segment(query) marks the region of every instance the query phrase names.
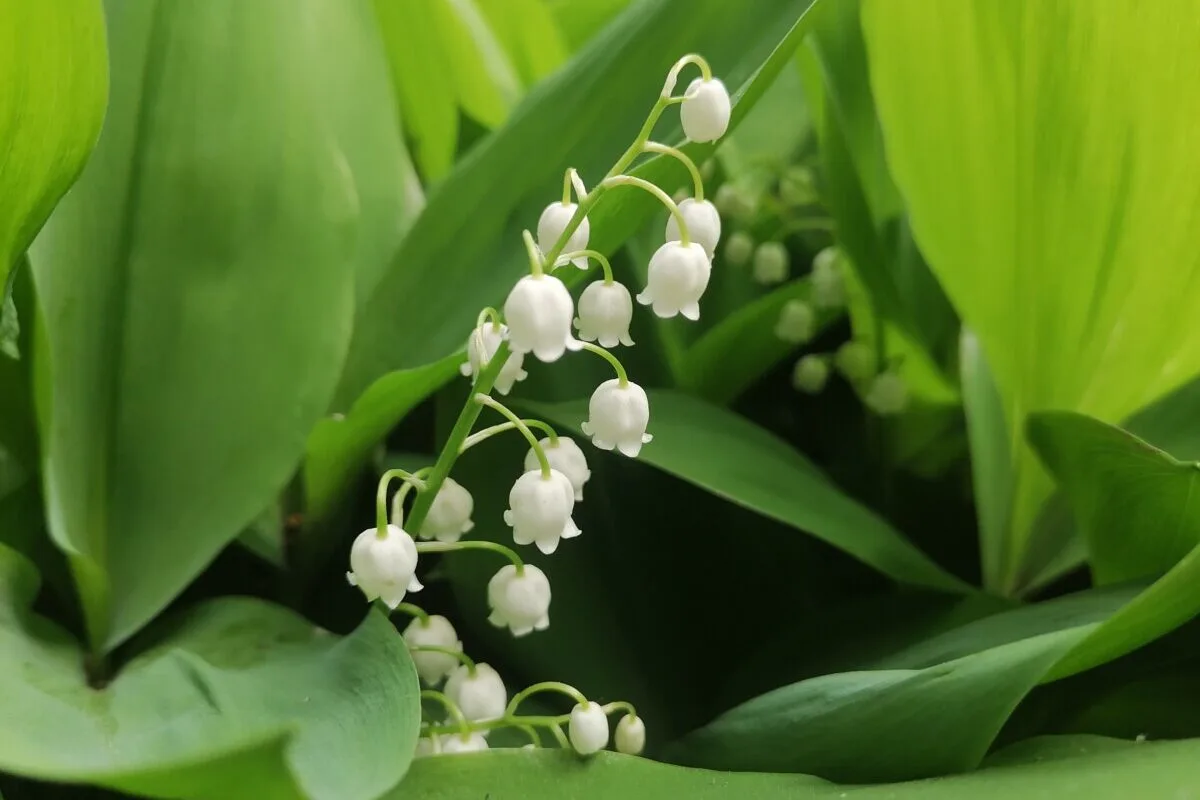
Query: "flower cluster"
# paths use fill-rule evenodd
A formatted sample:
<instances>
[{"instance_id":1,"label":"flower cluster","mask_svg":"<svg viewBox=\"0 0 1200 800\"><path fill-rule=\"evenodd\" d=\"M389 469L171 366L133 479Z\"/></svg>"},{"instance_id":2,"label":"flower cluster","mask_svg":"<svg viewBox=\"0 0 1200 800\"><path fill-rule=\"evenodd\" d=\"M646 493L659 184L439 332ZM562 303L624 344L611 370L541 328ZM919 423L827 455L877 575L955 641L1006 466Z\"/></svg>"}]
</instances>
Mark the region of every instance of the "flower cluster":
<instances>
[{"instance_id":1,"label":"flower cluster","mask_svg":"<svg viewBox=\"0 0 1200 800\"><path fill-rule=\"evenodd\" d=\"M530 444L503 515L515 546L533 546L546 556L582 533L572 517L592 473L580 446L539 419L522 419L491 394L507 395L526 377L525 358L553 363L569 352L588 351L608 360L616 376L595 388L581 429L595 447L634 457L651 441L648 393L631 380L610 348L634 346L629 332L635 305L631 291L615 280L606 255L588 247L591 233L588 215L605 194L620 187L636 188L655 196L669 211L663 243L649 260L646 285L635 298L659 317L697 320L721 234L721 218L713 204L705 200L702 175L686 152L649 139L659 115L678 104L684 133L693 142L711 142L723 136L730 122L731 97L702 58L690 54L674 64L641 132L607 175L589 191L575 169L565 171L562 198L545 207L533 232L523 232L531 268L509 291L502 309L484 308L467 338L462 374L472 379L473 391L435 464L416 471L390 470L381 477L376 500L376 526L361 533L353 544L347 580L371 600L414 617L402 634L425 689L421 696L439 709L426 719L417 755L487 749L489 732L502 727L527 731L533 747L540 745L539 727L550 731L560 744L586 756L605 748L610 740L609 714L624 712L612 735L617 750L634 755L644 749L645 725L629 702L598 704L567 684L543 681L516 694L510 701L505 683L493 667L470 659L452 622L403 600L423 587L415 575L421 555L474 549L491 551L508 559L487 584L488 622L520 638L550 625L551 586L547 574L501 543L465 537L474 529L475 504L469 490L449 476L459 454L498 433L515 430ZM692 177L693 195L677 203L657 185L625 172L644 153L680 160ZM557 692L575 701L570 713L552 717L518 716L520 702L538 692ZM585 285L576 304L567 285L594 264L601 266L602 278ZM680 72L691 64L702 72L681 95L673 94ZM506 418L503 423L472 432L485 407ZM397 477L403 482L386 511L389 483ZM415 491L409 518L405 523L406 498ZM553 273L565 268L566 280Z\"/></svg>"}]
</instances>

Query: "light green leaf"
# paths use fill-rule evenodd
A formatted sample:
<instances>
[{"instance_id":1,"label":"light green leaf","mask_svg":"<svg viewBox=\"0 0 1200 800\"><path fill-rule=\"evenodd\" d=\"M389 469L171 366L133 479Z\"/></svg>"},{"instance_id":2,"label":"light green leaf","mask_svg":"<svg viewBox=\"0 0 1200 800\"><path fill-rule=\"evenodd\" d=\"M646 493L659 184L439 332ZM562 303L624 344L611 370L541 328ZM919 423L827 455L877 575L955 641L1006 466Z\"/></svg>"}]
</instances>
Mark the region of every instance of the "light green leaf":
<instances>
[{"instance_id":1,"label":"light green leaf","mask_svg":"<svg viewBox=\"0 0 1200 800\"><path fill-rule=\"evenodd\" d=\"M548 8L555 18L571 49L576 50L583 46L599 31L630 4L630 0L545 0Z\"/></svg>"},{"instance_id":2,"label":"light green leaf","mask_svg":"<svg viewBox=\"0 0 1200 800\"><path fill-rule=\"evenodd\" d=\"M600 753L584 764L568 753L514 751L455 757L427 758L415 762L408 778L387 800L417 797L433 800L477 800L502 788L523 800L607 800L611 798L687 798L691 800L725 800L750 797L759 800L1010 800L1017 797L1062 800L1127 800L1132 797L1157 798L1187 797L1195 788L1195 764L1200 755L1200 740L1146 743L1123 742L1092 737L1052 737L1026 742L1001 765L967 774L922 781L878 786L837 786L809 776L718 772L683 768L613 753Z\"/></svg>"},{"instance_id":3,"label":"light green leaf","mask_svg":"<svg viewBox=\"0 0 1200 800\"><path fill-rule=\"evenodd\" d=\"M502 124L521 95L520 80L501 43L478 6L475 0L431 0L434 26L446 56L445 62L459 103L465 113L487 128L495 128Z\"/></svg>"},{"instance_id":4,"label":"light green leaf","mask_svg":"<svg viewBox=\"0 0 1200 800\"><path fill-rule=\"evenodd\" d=\"M128 662L114 678L88 686L80 667L86 657L64 631L29 610L39 582L30 564L0 545L0 713L7 723L0 728L0 770L53 782L97 784L141 795L201 800L205 798L369 800L398 783L415 747L420 717L419 682L402 640L384 617L373 611L351 635L341 640L285 610L251 599L226 599L199 606L176 617L156 635L155 646Z\"/></svg>"},{"instance_id":5,"label":"light green leaf","mask_svg":"<svg viewBox=\"0 0 1200 800\"><path fill-rule=\"evenodd\" d=\"M964 591L967 585L931 561L885 521L844 494L799 453L754 424L726 410L680 393L653 390L650 394L652 442L644 447L639 459L753 511L805 531L899 581L949 591ZM524 403L545 418L576 430L587 415L587 400L551 405Z\"/></svg>"},{"instance_id":6,"label":"light green leaf","mask_svg":"<svg viewBox=\"0 0 1200 800\"><path fill-rule=\"evenodd\" d=\"M370 169L397 175L399 150L386 142L395 125L388 97L373 96L383 82L363 80L357 73L370 57L344 54L379 46L364 3L218 0L204 3L111 3L109 29L113 42L113 102L96 157L36 242L32 258L46 334L35 347L47 517L54 540L71 558L94 647L111 647L135 631L165 605L270 502L293 473L312 425L327 409L348 341L361 262L383 249L373 238L382 226L397 224L362 208L379 200L380 182L355 177ZM348 133L349 129L382 125L382 134Z\"/></svg>"},{"instance_id":7,"label":"light green leaf","mask_svg":"<svg viewBox=\"0 0 1200 800\"><path fill-rule=\"evenodd\" d=\"M7 274L27 248L61 197L77 178L97 140L105 114L108 89L108 73L103 11L99 0L64 0L52 3L0 0L0 199L0 300L8 295Z\"/></svg>"},{"instance_id":8,"label":"light green leaf","mask_svg":"<svg viewBox=\"0 0 1200 800\"><path fill-rule=\"evenodd\" d=\"M552 73L568 59L568 49L558 25L545 0L474 0L502 45L525 86L529 86Z\"/></svg>"},{"instance_id":9,"label":"light green leaf","mask_svg":"<svg viewBox=\"0 0 1200 800\"><path fill-rule=\"evenodd\" d=\"M1200 330L1190 323L1200 306L1193 284L1200 269L1200 228L1192 217L1200 199L1200 164L1181 120L1200 116L1200 52L1194 47L1200 23L1189 3L1144 4L1131 0L1097 3L937 0L915 4L868 0L862 9L872 82L890 166L908 206L916 239L964 321L975 332L991 363L1009 426L1020 432L1028 413L1049 408L1079 411L1110 422L1121 419L1200 372ZM1015 497L997 591L1017 592L1059 554L1029 551L1032 526L1051 483L1019 437L1012 436Z\"/></svg>"}]
</instances>

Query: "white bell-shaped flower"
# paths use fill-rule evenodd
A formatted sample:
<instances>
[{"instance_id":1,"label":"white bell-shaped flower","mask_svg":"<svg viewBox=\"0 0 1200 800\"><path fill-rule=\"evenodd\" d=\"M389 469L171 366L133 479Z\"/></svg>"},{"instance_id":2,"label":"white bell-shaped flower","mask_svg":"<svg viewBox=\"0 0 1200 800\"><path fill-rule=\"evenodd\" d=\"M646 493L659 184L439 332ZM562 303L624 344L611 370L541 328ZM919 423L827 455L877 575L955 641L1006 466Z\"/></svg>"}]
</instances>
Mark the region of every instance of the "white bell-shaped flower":
<instances>
[{"instance_id":1,"label":"white bell-shaped flower","mask_svg":"<svg viewBox=\"0 0 1200 800\"><path fill-rule=\"evenodd\" d=\"M582 341L598 341L601 346L611 348L621 344L631 347L634 343L629 332L633 314L633 301L629 290L619 282L594 281L584 289L578 300L578 316L574 322Z\"/></svg>"},{"instance_id":2,"label":"white bell-shaped flower","mask_svg":"<svg viewBox=\"0 0 1200 800\"><path fill-rule=\"evenodd\" d=\"M807 355L797 360L792 373L792 385L799 391L809 394L816 394L821 392L826 384L829 376L829 367L825 359L816 355Z\"/></svg>"},{"instance_id":3,"label":"white bell-shaped flower","mask_svg":"<svg viewBox=\"0 0 1200 800\"><path fill-rule=\"evenodd\" d=\"M742 266L749 261L755 248L755 241L749 234L743 231L736 231L727 240L724 250L725 261L734 266Z\"/></svg>"},{"instance_id":4,"label":"white bell-shaped flower","mask_svg":"<svg viewBox=\"0 0 1200 800\"><path fill-rule=\"evenodd\" d=\"M444 687L444 693L460 710L465 718L472 722L485 722L503 717L508 701L508 697L505 685L496 670L486 663L477 663L473 672L467 665L461 665L451 672Z\"/></svg>"},{"instance_id":5,"label":"white bell-shaped flower","mask_svg":"<svg viewBox=\"0 0 1200 800\"><path fill-rule=\"evenodd\" d=\"M566 476L574 488L574 500L580 503L583 499L583 487L592 476L585 455L573 439L566 437L558 437L554 443L547 437L539 442L551 467ZM535 452L531 447L525 458L524 467L527 472L541 469Z\"/></svg>"},{"instance_id":6,"label":"white bell-shaped flower","mask_svg":"<svg viewBox=\"0 0 1200 800\"><path fill-rule=\"evenodd\" d=\"M591 755L605 748L609 737L609 727L607 717L599 704L590 701L586 703L577 704L571 711L568 724L568 737L573 748L581 755Z\"/></svg>"},{"instance_id":7,"label":"white bell-shaped flower","mask_svg":"<svg viewBox=\"0 0 1200 800\"><path fill-rule=\"evenodd\" d=\"M861 383L873 377L876 369L874 350L867 343L855 340L850 340L841 345L835 354L834 361L837 369L850 383Z\"/></svg>"},{"instance_id":8,"label":"white bell-shaped flower","mask_svg":"<svg viewBox=\"0 0 1200 800\"><path fill-rule=\"evenodd\" d=\"M553 202L545 208L539 219L537 227L537 243L541 253L548 253L558 241L578 207L575 203ZM586 215L568 239L562 252L571 252L587 249L590 233L590 225ZM580 269L588 269L588 258L585 256L572 259L573 263ZM560 258L555 266L566 264L565 260Z\"/></svg>"},{"instance_id":9,"label":"white bell-shaped flower","mask_svg":"<svg viewBox=\"0 0 1200 800\"><path fill-rule=\"evenodd\" d=\"M536 566L525 564L520 574L514 565L510 564L501 568L489 582L487 591L488 603L491 610L489 622L496 627L508 627L516 638L537 630L545 630L549 625L548 611L551 599L550 584L544 572Z\"/></svg>"},{"instance_id":10,"label":"white bell-shaped flower","mask_svg":"<svg viewBox=\"0 0 1200 800\"><path fill-rule=\"evenodd\" d=\"M431 646L462 652L462 644L453 626L446 617L439 615L430 615L426 621L416 617L405 629L402 635L407 645L411 648ZM427 684L436 685L461 662L452 655L438 652L415 651L410 654L419 675Z\"/></svg>"},{"instance_id":11,"label":"white bell-shaped flower","mask_svg":"<svg viewBox=\"0 0 1200 800\"><path fill-rule=\"evenodd\" d=\"M616 449L626 456L635 457L639 454L642 445L651 442L653 437L646 433L649 421L649 402L645 391L635 383L629 382L623 387L618 379L611 379L601 384L594 392L589 401L589 419L581 425L581 430L591 437L593 445L599 449L608 450Z\"/></svg>"},{"instance_id":12,"label":"white bell-shaped flower","mask_svg":"<svg viewBox=\"0 0 1200 800\"><path fill-rule=\"evenodd\" d=\"M662 318L671 318L679 314L693 321L699 318L699 300L707 287L711 272L711 264L703 247L695 241L684 247L680 242L668 242L659 247L653 255L649 264L647 286L636 298L641 305L650 305L656 315Z\"/></svg>"},{"instance_id":13,"label":"white bell-shaped flower","mask_svg":"<svg viewBox=\"0 0 1200 800\"><path fill-rule=\"evenodd\" d=\"M510 508L504 512L504 520L513 530L513 541L519 545L535 544L540 551L546 554L555 552L561 539L577 537L581 532L571 517L576 496L574 486L564 474L552 468L546 477L539 468L523 474L515 483L509 495Z\"/></svg>"},{"instance_id":14,"label":"white bell-shaped flower","mask_svg":"<svg viewBox=\"0 0 1200 800\"><path fill-rule=\"evenodd\" d=\"M484 751L488 749L488 743L481 732L472 732L467 734L456 733L446 734L440 737L438 752L443 755Z\"/></svg>"},{"instance_id":15,"label":"white bell-shaped flower","mask_svg":"<svg viewBox=\"0 0 1200 800\"><path fill-rule=\"evenodd\" d=\"M908 389L902 377L895 372L887 371L876 376L872 381L863 399L865 405L877 414L883 416L895 415L904 411L908 404Z\"/></svg>"},{"instance_id":16,"label":"white bell-shaped flower","mask_svg":"<svg viewBox=\"0 0 1200 800\"><path fill-rule=\"evenodd\" d=\"M811 276L814 303L820 308L839 308L847 303L845 280L842 270L842 261L840 252L836 246L829 246L817 253L813 260Z\"/></svg>"},{"instance_id":17,"label":"white bell-shaped flower","mask_svg":"<svg viewBox=\"0 0 1200 800\"><path fill-rule=\"evenodd\" d=\"M474 527L472 516L474 505L472 496L468 490L451 478L447 477L435 496L419 532L420 539L435 539L442 542L452 543L457 541Z\"/></svg>"},{"instance_id":18,"label":"white bell-shaped flower","mask_svg":"<svg viewBox=\"0 0 1200 800\"><path fill-rule=\"evenodd\" d=\"M418 558L415 542L409 534L396 525L388 525L382 538L378 537L376 527L365 530L354 541L350 556L351 571L347 573L347 581L361 590L369 602L379 598L392 610L403 600L407 591L419 592L423 587L415 576Z\"/></svg>"},{"instance_id":19,"label":"white bell-shaped flower","mask_svg":"<svg viewBox=\"0 0 1200 800\"><path fill-rule=\"evenodd\" d=\"M769 241L761 244L756 250L753 257L753 276L758 283L765 285L777 284L787 279L790 268L790 258L786 247L780 242Z\"/></svg>"},{"instance_id":20,"label":"white bell-shaped flower","mask_svg":"<svg viewBox=\"0 0 1200 800\"><path fill-rule=\"evenodd\" d=\"M414 754L414 758L420 758L438 754L441 752L441 737L435 736L423 736L418 739Z\"/></svg>"},{"instance_id":21,"label":"white bell-shaped flower","mask_svg":"<svg viewBox=\"0 0 1200 800\"><path fill-rule=\"evenodd\" d=\"M775 335L783 341L792 344L798 344L809 341L815 332L816 318L812 307L801 299L793 299L784 304L774 329Z\"/></svg>"},{"instance_id":22,"label":"white bell-shaped flower","mask_svg":"<svg viewBox=\"0 0 1200 800\"><path fill-rule=\"evenodd\" d=\"M721 185L717 190L713 201L720 213L726 216L741 220L746 220L756 212L759 198L749 190L728 182Z\"/></svg>"},{"instance_id":23,"label":"white bell-shaped flower","mask_svg":"<svg viewBox=\"0 0 1200 800\"><path fill-rule=\"evenodd\" d=\"M504 316L507 321L509 345L513 353L523 354L531 351L542 362L553 362L560 358L566 350L578 350L582 344L570 334L574 308L570 293L558 278L544 274L526 276L520 279L509 294L504 307Z\"/></svg>"},{"instance_id":24,"label":"white bell-shaped flower","mask_svg":"<svg viewBox=\"0 0 1200 800\"><path fill-rule=\"evenodd\" d=\"M468 360L459 366L461 374L472 378L473 383L494 356L503 340L508 334L508 326L486 322L473 331L467 342ZM502 395L507 395L515 383L526 378L527 374L523 369L524 354L511 351L494 384L495 389Z\"/></svg>"},{"instance_id":25,"label":"white bell-shaped flower","mask_svg":"<svg viewBox=\"0 0 1200 800\"><path fill-rule=\"evenodd\" d=\"M703 247L709 259L713 259L721 234L721 219L716 206L706 200L698 201L693 198L687 198L677 205L686 223L691 239ZM678 222L674 214L670 214L666 224L665 241L679 241L681 237Z\"/></svg>"},{"instance_id":26,"label":"white bell-shaped flower","mask_svg":"<svg viewBox=\"0 0 1200 800\"><path fill-rule=\"evenodd\" d=\"M687 88L680 109L680 117L683 130L688 139L695 142L710 142L719 139L727 131L731 115L731 101L728 91L720 79L714 78L707 80L696 78Z\"/></svg>"},{"instance_id":27,"label":"white bell-shaped flower","mask_svg":"<svg viewBox=\"0 0 1200 800\"><path fill-rule=\"evenodd\" d=\"M627 714L620 719L615 727L614 740L615 746L618 752L631 755L639 755L645 747L646 731L643 720L638 716L631 714Z\"/></svg>"}]
</instances>

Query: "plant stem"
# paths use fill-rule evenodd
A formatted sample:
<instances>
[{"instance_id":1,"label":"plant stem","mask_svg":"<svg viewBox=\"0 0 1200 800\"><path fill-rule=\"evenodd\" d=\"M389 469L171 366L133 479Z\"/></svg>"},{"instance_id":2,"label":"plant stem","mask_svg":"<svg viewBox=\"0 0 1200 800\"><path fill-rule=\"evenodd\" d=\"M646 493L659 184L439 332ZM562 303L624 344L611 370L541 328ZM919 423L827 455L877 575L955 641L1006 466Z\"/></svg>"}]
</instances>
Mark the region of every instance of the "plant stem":
<instances>
[{"instance_id":1,"label":"plant stem","mask_svg":"<svg viewBox=\"0 0 1200 800\"><path fill-rule=\"evenodd\" d=\"M486 394L476 394L474 400L478 403L496 410L508 419L511 424L517 428L528 441L538 460L543 478L549 479L551 474L551 466L540 443L530 430L520 418L503 404Z\"/></svg>"},{"instance_id":2,"label":"plant stem","mask_svg":"<svg viewBox=\"0 0 1200 800\"><path fill-rule=\"evenodd\" d=\"M486 550L504 555L515 567L518 575L523 574L524 564L515 551L503 545L485 540L466 540L455 542L417 542L416 547L418 553L442 553L473 549Z\"/></svg>"},{"instance_id":3,"label":"plant stem","mask_svg":"<svg viewBox=\"0 0 1200 800\"><path fill-rule=\"evenodd\" d=\"M521 702L535 694L543 692L556 692L566 695L580 704L587 704L587 699L583 694L568 684L556 681L546 681L531 685L514 696L506 708L505 716L511 716L516 712Z\"/></svg>"},{"instance_id":4,"label":"plant stem","mask_svg":"<svg viewBox=\"0 0 1200 800\"><path fill-rule=\"evenodd\" d=\"M610 363L613 367L617 377L619 385L623 388L628 386L629 383L626 371L617 357L608 350L593 343L589 342L582 342L582 349L599 355Z\"/></svg>"},{"instance_id":5,"label":"plant stem","mask_svg":"<svg viewBox=\"0 0 1200 800\"><path fill-rule=\"evenodd\" d=\"M627 175L619 175L606 178L598 187L627 185L639 188L655 196L673 216L679 228L681 244L686 247L691 244L690 234L686 220L675 201L654 183L638 177Z\"/></svg>"},{"instance_id":6,"label":"plant stem","mask_svg":"<svg viewBox=\"0 0 1200 800\"><path fill-rule=\"evenodd\" d=\"M494 436L507 431L516 429L516 425L511 422L504 422L476 432L467 437L462 446L460 452L464 452L474 446ZM530 428L536 428L546 432L551 447L557 446L558 435L554 428L541 420L533 419L521 419L523 423Z\"/></svg>"},{"instance_id":7,"label":"plant stem","mask_svg":"<svg viewBox=\"0 0 1200 800\"><path fill-rule=\"evenodd\" d=\"M696 202L704 201L704 188L702 176L695 162L684 152L674 147L648 140L643 147L643 151L647 153L653 153L671 156L680 161L690 173L693 183L693 195Z\"/></svg>"},{"instance_id":8,"label":"plant stem","mask_svg":"<svg viewBox=\"0 0 1200 800\"><path fill-rule=\"evenodd\" d=\"M423 652L438 653L451 656L455 658L468 668L469 674L473 676L476 671L476 665L474 661L466 655L463 651L450 648L432 645L418 645L409 647L410 652Z\"/></svg>"},{"instance_id":9,"label":"plant stem","mask_svg":"<svg viewBox=\"0 0 1200 800\"><path fill-rule=\"evenodd\" d=\"M572 251L564 254L559 257L561 260L570 261L575 258L582 257L590 258L598 262L601 266L604 276L605 283L610 285L614 282L614 278L610 262L607 257L598 251L590 249Z\"/></svg>"},{"instance_id":10,"label":"plant stem","mask_svg":"<svg viewBox=\"0 0 1200 800\"><path fill-rule=\"evenodd\" d=\"M420 620L424 626L428 626L430 616L425 610L414 604L403 602L394 607L391 612L399 612L406 613Z\"/></svg>"}]
</instances>

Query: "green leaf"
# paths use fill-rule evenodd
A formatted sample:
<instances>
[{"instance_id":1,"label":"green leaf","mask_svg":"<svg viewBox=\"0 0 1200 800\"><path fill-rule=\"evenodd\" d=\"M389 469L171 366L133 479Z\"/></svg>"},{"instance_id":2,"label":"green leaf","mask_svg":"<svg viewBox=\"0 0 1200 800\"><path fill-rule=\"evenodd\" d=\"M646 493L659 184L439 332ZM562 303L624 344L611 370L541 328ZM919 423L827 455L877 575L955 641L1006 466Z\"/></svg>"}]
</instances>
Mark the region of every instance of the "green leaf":
<instances>
[{"instance_id":1,"label":"green leaf","mask_svg":"<svg viewBox=\"0 0 1200 800\"><path fill-rule=\"evenodd\" d=\"M844 494L799 453L754 424L730 412L697 399L669 391L651 391L650 396L653 441L643 449L639 459L753 511L805 531L899 581L949 591L964 591L968 586L939 567L885 521ZM587 400L552 405L524 404L548 419L576 430L587 415Z\"/></svg>"},{"instance_id":2,"label":"green leaf","mask_svg":"<svg viewBox=\"0 0 1200 800\"><path fill-rule=\"evenodd\" d=\"M1075 410L1109 422L1122 419L1200 372L1200 331L1188 323L1200 308L1192 286L1200 269L1200 231L1191 214L1200 199L1200 164L1178 122L1200 115L1200 85L1190 78L1200 69L1200 52L1193 46L1200 23L1187 3L1146 4L1125 0L1105 4L936 0L915 5L867 0L862 10L873 90L884 133L887 161L907 203L916 240L964 321L975 332L991 363L1009 426L1020 432L1028 412L1050 409ZM1013 436L1015 500L1004 544L1003 572L990 589L1018 592L1059 554L1031 548L1031 530L1052 485L1020 438Z\"/></svg>"},{"instance_id":3,"label":"green leaf","mask_svg":"<svg viewBox=\"0 0 1200 800\"><path fill-rule=\"evenodd\" d=\"M0 770L54 782L97 784L141 795L180 798L208 798L370 800L396 784L405 772L416 742L420 716L419 685L406 648L387 619L373 611L351 635L339 640L288 611L251 599L223 599L184 612L158 631L154 646L131 660L112 680L86 685L80 666L86 658L66 633L29 610L39 582L30 564L0 545L0 713L7 723L0 729Z\"/></svg>"},{"instance_id":4,"label":"green leaf","mask_svg":"<svg viewBox=\"0 0 1200 800\"><path fill-rule=\"evenodd\" d=\"M771 5L768 12L739 3L694 3L683 0L650 0L630 9L516 110L503 128L480 143L439 188L404 241L390 269L356 322L354 339L338 395L338 406L344 409L374 381L388 373L432 363L459 349L480 308L502 302L506 290L529 267L519 231L532 226L547 203L560 195L563 171L574 165L589 184L599 179L633 138L661 88L663 76L680 54L700 51L737 95L733 123L742 118L789 58L803 30L802 18L814 0L789 0ZM631 190L615 192L598 205L591 218L593 246L610 252L660 207ZM655 157L637 171L644 177L683 181L687 173L670 159ZM671 142L676 118L671 115L660 138ZM694 158L711 151L712 147L689 149Z\"/></svg>"},{"instance_id":5,"label":"green leaf","mask_svg":"<svg viewBox=\"0 0 1200 800\"><path fill-rule=\"evenodd\" d=\"M476 0L477 6L500 41L524 85L530 86L553 72L567 60L568 49L558 25L545 0Z\"/></svg>"},{"instance_id":6,"label":"green leaf","mask_svg":"<svg viewBox=\"0 0 1200 800\"><path fill-rule=\"evenodd\" d=\"M487 128L495 128L503 123L521 94L520 82L516 72L497 36L474 0L432 0L433 24L447 57L445 61L459 104L465 113Z\"/></svg>"},{"instance_id":7,"label":"green leaf","mask_svg":"<svg viewBox=\"0 0 1200 800\"><path fill-rule=\"evenodd\" d=\"M158 612L267 506L293 473L312 425L327 409L347 345L362 260L377 249L378 209L364 212L380 182L355 177L364 169L400 175L399 149L358 150L368 142L387 143L386 134L347 133L355 126L395 129L381 83L358 76L366 57L345 54L378 46L367 9L356 3L221 0L198 4L111 4L113 104L95 158L38 239L32 257L45 330L35 349L47 514L53 538L71 558L94 647L112 647Z\"/></svg>"},{"instance_id":8,"label":"green leaf","mask_svg":"<svg viewBox=\"0 0 1200 800\"><path fill-rule=\"evenodd\" d=\"M630 4L630 0L545 0L548 9L556 19L558 25L572 50L578 49L588 42L592 37Z\"/></svg>"},{"instance_id":9,"label":"green leaf","mask_svg":"<svg viewBox=\"0 0 1200 800\"><path fill-rule=\"evenodd\" d=\"M1121 424L1124 429L1177 458L1184 460L1200 460L1200 379L1193 379L1175 391L1139 411Z\"/></svg>"},{"instance_id":10,"label":"green leaf","mask_svg":"<svg viewBox=\"0 0 1200 800\"><path fill-rule=\"evenodd\" d=\"M457 757L426 758L415 762L408 778L386 800L418 797L433 800L475 800L497 792L498 787L523 800L605 800L616 797L647 798L685 797L691 800L728 800L735 797L762 800L957 800L1010 800L1015 797L1050 798L1057 800L1126 800L1131 797L1160 798L1186 797L1195 787L1195 763L1200 754L1200 740L1146 743L1123 742L1092 737L1049 737L1024 743L1002 766L931 780L880 786L838 786L808 776L717 772L682 768L604 751L584 762L567 753L512 751Z\"/></svg>"},{"instance_id":11,"label":"green leaf","mask_svg":"<svg viewBox=\"0 0 1200 800\"><path fill-rule=\"evenodd\" d=\"M77 178L97 140L104 117L108 91L108 74L104 21L100 0L66 0L54 3L31 3L20 0L0 0L0 198L0 300L7 296L7 276L18 258L24 253L59 200Z\"/></svg>"}]
</instances>

